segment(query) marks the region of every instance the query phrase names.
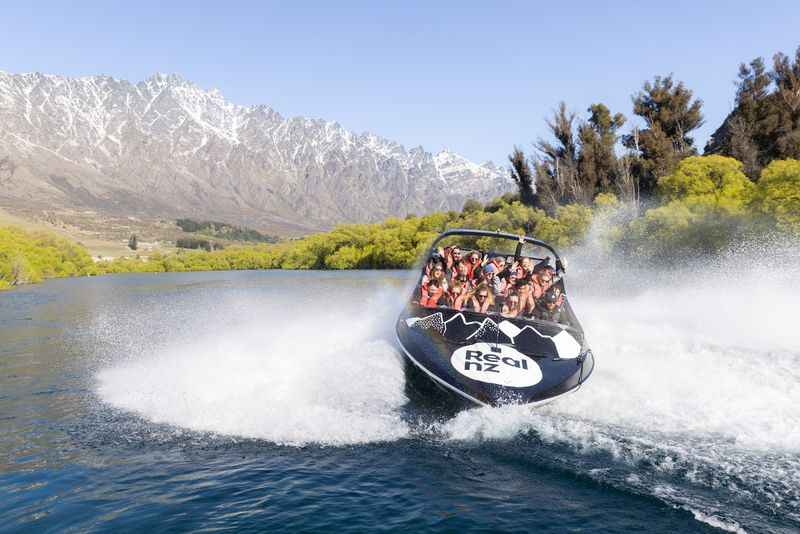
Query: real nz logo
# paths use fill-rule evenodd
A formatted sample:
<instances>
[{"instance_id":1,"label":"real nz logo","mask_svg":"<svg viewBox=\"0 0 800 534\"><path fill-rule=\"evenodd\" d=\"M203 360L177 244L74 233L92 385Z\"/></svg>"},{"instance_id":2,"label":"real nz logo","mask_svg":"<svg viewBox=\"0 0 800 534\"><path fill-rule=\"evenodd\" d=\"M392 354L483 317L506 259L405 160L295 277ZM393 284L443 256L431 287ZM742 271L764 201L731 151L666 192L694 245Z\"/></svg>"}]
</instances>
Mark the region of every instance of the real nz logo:
<instances>
[{"instance_id":1,"label":"real nz logo","mask_svg":"<svg viewBox=\"0 0 800 534\"><path fill-rule=\"evenodd\" d=\"M536 384L542 380L542 374L540 368L534 360L526 356L511 346L501 344L497 345L482 342L457 349L451 356L451 364L460 374L479 381L513 387L528 387Z\"/></svg>"}]
</instances>

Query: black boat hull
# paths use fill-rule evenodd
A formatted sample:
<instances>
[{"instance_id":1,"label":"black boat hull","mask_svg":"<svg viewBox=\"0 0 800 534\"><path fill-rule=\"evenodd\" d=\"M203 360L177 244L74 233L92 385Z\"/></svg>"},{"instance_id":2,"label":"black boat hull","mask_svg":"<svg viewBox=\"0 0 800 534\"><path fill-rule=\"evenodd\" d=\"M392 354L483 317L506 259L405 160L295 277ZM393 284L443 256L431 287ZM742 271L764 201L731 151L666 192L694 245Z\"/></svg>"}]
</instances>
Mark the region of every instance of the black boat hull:
<instances>
[{"instance_id":1,"label":"black boat hull","mask_svg":"<svg viewBox=\"0 0 800 534\"><path fill-rule=\"evenodd\" d=\"M487 315L449 309L431 309L409 304L401 314L396 327L397 341L406 358L440 387L474 404L482 406L496 406L508 404L542 404L578 389L594 370L593 354L584 346L580 332L554 323L509 319L496 315Z\"/></svg>"}]
</instances>

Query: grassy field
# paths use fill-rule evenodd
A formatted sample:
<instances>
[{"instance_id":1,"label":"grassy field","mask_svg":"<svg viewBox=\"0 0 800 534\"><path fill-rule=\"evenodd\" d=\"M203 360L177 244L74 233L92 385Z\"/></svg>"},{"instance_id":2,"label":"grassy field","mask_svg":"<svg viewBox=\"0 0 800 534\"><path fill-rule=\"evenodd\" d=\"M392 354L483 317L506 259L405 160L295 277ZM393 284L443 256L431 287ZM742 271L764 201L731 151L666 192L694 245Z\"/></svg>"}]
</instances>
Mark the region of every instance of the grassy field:
<instances>
[{"instance_id":1,"label":"grassy field","mask_svg":"<svg viewBox=\"0 0 800 534\"><path fill-rule=\"evenodd\" d=\"M147 255L154 252L166 253L175 251L174 243L176 239L190 235L183 232L170 220L153 219L147 220L134 217L111 217L91 211L62 209L46 211L21 208L0 207L0 226L12 225L28 231L46 231L54 233L85 246L94 259L105 258L132 257L138 255ZM128 248L128 238L135 233L139 241L138 251L133 251Z\"/></svg>"}]
</instances>

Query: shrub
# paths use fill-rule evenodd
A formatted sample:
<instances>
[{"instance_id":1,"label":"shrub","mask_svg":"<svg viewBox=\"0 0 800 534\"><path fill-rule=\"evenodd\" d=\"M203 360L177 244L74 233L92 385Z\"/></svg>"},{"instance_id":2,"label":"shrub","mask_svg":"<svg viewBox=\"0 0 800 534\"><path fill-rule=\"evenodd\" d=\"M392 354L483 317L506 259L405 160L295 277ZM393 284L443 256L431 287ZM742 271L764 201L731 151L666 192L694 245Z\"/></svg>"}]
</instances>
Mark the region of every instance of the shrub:
<instances>
[{"instance_id":1,"label":"shrub","mask_svg":"<svg viewBox=\"0 0 800 534\"><path fill-rule=\"evenodd\" d=\"M0 286L7 288L15 285L38 282L46 278L94 274L96 270L93 261L84 247L53 234L42 232L28 232L16 227L0 227Z\"/></svg>"},{"instance_id":2,"label":"shrub","mask_svg":"<svg viewBox=\"0 0 800 534\"><path fill-rule=\"evenodd\" d=\"M753 207L758 213L767 217L781 230L800 236L800 160L775 160L762 170L756 189L753 201Z\"/></svg>"},{"instance_id":3,"label":"shrub","mask_svg":"<svg viewBox=\"0 0 800 534\"><path fill-rule=\"evenodd\" d=\"M733 158L715 155L713 156L695 156L684 159L672 174L666 175L658 180L658 191L667 204L674 201L682 202L693 211L705 213L712 212L730 215L741 215L745 214L752 199L755 187L743 172L741 163Z\"/></svg>"}]
</instances>

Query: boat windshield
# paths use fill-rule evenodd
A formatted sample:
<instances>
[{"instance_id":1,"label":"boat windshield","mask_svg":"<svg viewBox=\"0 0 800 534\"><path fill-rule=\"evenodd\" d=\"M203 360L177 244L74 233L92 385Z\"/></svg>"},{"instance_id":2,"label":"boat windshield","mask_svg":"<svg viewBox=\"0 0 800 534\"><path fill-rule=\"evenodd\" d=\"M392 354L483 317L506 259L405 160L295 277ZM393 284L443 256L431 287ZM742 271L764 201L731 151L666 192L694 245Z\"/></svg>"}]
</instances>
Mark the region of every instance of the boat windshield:
<instances>
[{"instance_id":1,"label":"boat windshield","mask_svg":"<svg viewBox=\"0 0 800 534\"><path fill-rule=\"evenodd\" d=\"M567 300L560 259L551 247L531 239L523 240L508 235L497 235L486 232L474 232L469 234L444 235L437 240L425 259L412 302L426 308L446 308L527 320L551 322L578 329L580 328Z\"/></svg>"}]
</instances>

